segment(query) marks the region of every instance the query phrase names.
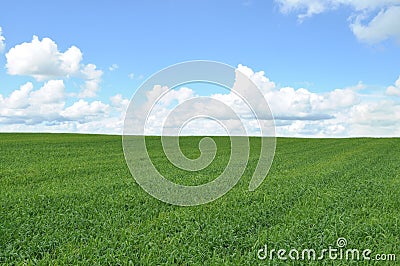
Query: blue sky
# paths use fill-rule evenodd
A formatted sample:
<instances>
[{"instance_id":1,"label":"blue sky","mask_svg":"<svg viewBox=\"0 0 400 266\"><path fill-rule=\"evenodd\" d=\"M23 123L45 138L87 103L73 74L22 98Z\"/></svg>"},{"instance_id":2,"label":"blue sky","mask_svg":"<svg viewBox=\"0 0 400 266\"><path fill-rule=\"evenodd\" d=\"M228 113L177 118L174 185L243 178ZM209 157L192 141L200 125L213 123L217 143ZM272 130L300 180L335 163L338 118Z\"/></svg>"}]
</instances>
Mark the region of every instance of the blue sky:
<instances>
[{"instance_id":1,"label":"blue sky","mask_svg":"<svg viewBox=\"0 0 400 266\"><path fill-rule=\"evenodd\" d=\"M395 83L400 74L400 31L394 26L400 24L400 1L393 0L373 1L348 0L246 1L17 1L3 2L0 23L3 48L0 54L0 87L1 101L0 131L64 131L93 132L100 126L94 122L104 119L95 112L111 113L121 119L126 99L130 99L136 89L146 78L163 68L182 61L202 59L223 62L236 67L240 64L249 68L255 73L263 71L263 75L275 84L274 90L278 93L282 88L289 87L297 91L303 87L309 93L328 98L330 93L337 89L344 90L359 84L359 89L352 89L358 100L350 103L337 112L329 111L333 116L367 107L363 105L372 101L376 106L366 114L354 114L358 117L379 113L375 120L383 120L385 108L389 116L398 113L400 89ZM43 77L39 79L28 69L36 66L31 57L19 50L14 53L10 50L23 43L31 43L35 35L39 42L48 37L62 54L74 45L82 55L79 70L58 71L56 75L49 75L47 67L39 68ZM26 98L32 98L31 93L40 90L49 80L62 80L63 85L52 83L63 96L57 97L59 117L51 112L36 114L33 120L22 109L44 102L29 102L19 105L11 104L10 95L29 81L33 87L25 93ZM281 130L282 135L329 135L328 131L304 130L314 123L300 125L304 131L296 131L296 125L291 131ZM397 117L388 117L392 126L376 133L376 135L388 135L400 133L399 124L395 123ZM100 71L90 94L81 94L87 80L94 80L95 71ZM343 131L341 136L358 135L368 135L368 129ZM336 121L344 127L363 122L355 118L346 122ZM90 64L95 65L90 74L82 70ZM82 113L86 110L90 113L85 117L79 117L75 112ZM119 102L113 105L111 98L118 94ZM100 132L119 133L106 128L102 128ZM38 93L53 93L51 87ZM73 115L67 114L65 109L81 102L69 110ZM34 53L34 49L27 48L26 53ZM17 63L24 61L26 66Z\"/></svg>"}]
</instances>

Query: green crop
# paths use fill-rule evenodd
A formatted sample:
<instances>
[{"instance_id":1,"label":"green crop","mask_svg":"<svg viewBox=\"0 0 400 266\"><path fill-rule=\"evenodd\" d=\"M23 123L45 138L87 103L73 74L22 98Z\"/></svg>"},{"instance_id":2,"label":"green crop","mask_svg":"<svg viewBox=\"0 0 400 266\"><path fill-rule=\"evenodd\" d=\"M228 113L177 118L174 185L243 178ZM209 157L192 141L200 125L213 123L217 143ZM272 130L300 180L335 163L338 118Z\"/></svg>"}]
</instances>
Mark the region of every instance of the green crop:
<instances>
[{"instance_id":1,"label":"green crop","mask_svg":"<svg viewBox=\"0 0 400 266\"><path fill-rule=\"evenodd\" d=\"M221 198L208 204L192 207L173 206L159 201L149 195L136 184L125 163L120 136L65 134L0 134L0 264L51 264L128 265L193 264L202 265L307 264L311 261L258 260L256 252L266 244L272 249L313 248L317 250L334 246L339 236L347 239L348 248L371 249L373 253L395 254L400 261L400 139L369 139L365 138L343 139L304 139L278 138L275 157L271 170L261 186L252 193L247 188L257 161L259 138L251 138L251 155L244 175L235 187ZM147 144L150 156L159 171L175 182L187 185L195 185L208 182L219 175L229 159L229 139L225 137L214 137L218 147L216 159L209 167L197 173L186 172L171 165L163 154L159 137L149 137ZM198 137L186 137L181 140L184 153L190 158L199 157ZM361 262L327 259L310 263L317 265L356 265Z\"/></svg>"}]
</instances>

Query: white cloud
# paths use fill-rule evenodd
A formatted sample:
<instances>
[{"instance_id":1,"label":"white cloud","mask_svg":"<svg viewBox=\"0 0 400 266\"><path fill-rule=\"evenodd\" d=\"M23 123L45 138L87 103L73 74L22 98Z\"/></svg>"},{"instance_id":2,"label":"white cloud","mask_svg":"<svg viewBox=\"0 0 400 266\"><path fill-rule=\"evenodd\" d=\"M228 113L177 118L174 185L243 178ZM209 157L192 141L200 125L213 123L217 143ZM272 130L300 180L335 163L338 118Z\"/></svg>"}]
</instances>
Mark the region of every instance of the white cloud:
<instances>
[{"instance_id":1,"label":"white cloud","mask_svg":"<svg viewBox=\"0 0 400 266\"><path fill-rule=\"evenodd\" d=\"M305 17L309 17L315 14L318 14L323 12L327 9L330 4L328 1L303 0L302 0L274 0L279 4L281 12L286 14L292 12L301 12L298 16L299 20L301 20L305 18Z\"/></svg>"},{"instance_id":2,"label":"white cloud","mask_svg":"<svg viewBox=\"0 0 400 266\"><path fill-rule=\"evenodd\" d=\"M263 71L257 72L250 71L239 64L238 70L239 70L250 78L261 90L261 91L269 103L271 110L275 117L285 120L297 120L295 119L307 120L324 119L329 118L334 115L332 113L336 110L351 106L359 101L355 90L363 86L361 83L354 87L342 89L336 89L328 93L314 93L304 88L297 89L290 87L277 88L274 82L270 81L265 75ZM241 87L241 84L235 84L236 87Z\"/></svg>"},{"instance_id":3,"label":"white cloud","mask_svg":"<svg viewBox=\"0 0 400 266\"><path fill-rule=\"evenodd\" d=\"M386 100L373 103L362 103L351 108L348 114L348 122L351 126L349 127L348 134L352 136L400 136L400 105L394 101Z\"/></svg>"},{"instance_id":4,"label":"white cloud","mask_svg":"<svg viewBox=\"0 0 400 266\"><path fill-rule=\"evenodd\" d=\"M265 93L272 90L276 88L276 84L272 81L269 80L265 75L264 71L255 72L250 68L246 66L239 64L237 68L237 70L241 72L251 79L257 86L261 89L262 93ZM237 84L236 86L236 90L240 90L239 86ZM239 78L241 77L236 77ZM241 81L236 81L239 82Z\"/></svg>"},{"instance_id":5,"label":"white cloud","mask_svg":"<svg viewBox=\"0 0 400 266\"><path fill-rule=\"evenodd\" d=\"M89 121L95 120L102 117L106 117L110 110L110 106L99 101L95 101L90 103L81 99L79 101L74 103L72 106L68 107L60 113L62 116L69 120L73 120L82 123Z\"/></svg>"},{"instance_id":6,"label":"white cloud","mask_svg":"<svg viewBox=\"0 0 400 266\"><path fill-rule=\"evenodd\" d=\"M85 133L89 133L110 134L122 134L123 128L123 124L124 120L120 117L103 117L105 118L97 119L83 123L75 123L76 132Z\"/></svg>"},{"instance_id":7,"label":"white cloud","mask_svg":"<svg viewBox=\"0 0 400 266\"><path fill-rule=\"evenodd\" d=\"M134 80L132 79L141 80L145 77L141 74L139 75L137 75L134 73L129 73L128 75L129 79Z\"/></svg>"},{"instance_id":8,"label":"white cloud","mask_svg":"<svg viewBox=\"0 0 400 266\"><path fill-rule=\"evenodd\" d=\"M100 88L101 76L102 78L103 71L97 69L95 64L87 64L81 71L85 80L85 82L80 93L78 95L79 98L86 98L95 97L97 94L97 92Z\"/></svg>"},{"instance_id":9,"label":"white cloud","mask_svg":"<svg viewBox=\"0 0 400 266\"><path fill-rule=\"evenodd\" d=\"M398 26L400 23L400 0L274 0L278 3L281 12L286 14L291 13L297 13L300 22L308 17L342 7L349 7L353 10L353 14L349 19L351 22L350 27L354 34L360 41L373 44L391 38L393 38L399 41L400 39L400 31Z\"/></svg>"},{"instance_id":10,"label":"white cloud","mask_svg":"<svg viewBox=\"0 0 400 266\"><path fill-rule=\"evenodd\" d=\"M336 110L350 107L356 104L360 101L359 97L355 91L351 89L336 89L331 92L314 97L313 108L318 111L325 110L329 111L330 110Z\"/></svg>"},{"instance_id":11,"label":"white cloud","mask_svg":"<svg viewBox=\"0 0 400 266\"><path fill-rule=\"evenodd\" d=\"M50 80L43 85L39 90L33 90L33 84L29 82L21 86L19 90L12 92L9 97L3 98L1 95L0 99L1 103L0 108L0 123L11 124L35 124L40 123L43 121L51 122L60 119L60 111L64 108L65 102L65 88L62 80Z\"/></svg>"},{"instance_id":12,"label":"white cloud","mask_svg":"<svg viewBox=\"0 0 400 266\"><path fill-rule=\"evenodd\" d=\"M399 4L400 2L399 0L274 0L278 4L282 13L296 12L301 14L298 15L299 19L322 13L327 11L336 9L342 6L346 6L350 7L356 11L369 11L378 9L394 5Z\"/></svg>"},{"instance_id":13,"label":"white cloud","mask_svg":"<svg viewBox=\"0 0 400 266\"><path fill-rule=\"evenodd\" d=\"M2 132L36 132L69 133L74 132L85 133L112 134L122 134L123 120L118 117L106 117L108 118L103 118L85 122L86 123L80 123L76 121L64 121L55 123L43 122L36 124L1 124L0 122L1 127L0 128Z\"/></svg>"},{"instance_id":14,"label":"white cloud","mask_svg":"<svg viewBox=\"0 0 400 266\"><path fill-rule=\"evenodd\" d=\"M72 46L64 52L60 52L56 43L49 38L43 38L41 41L37 36L33 36L32 42L27 42L17 45L9 50L5 55L7 60L6 67L9 75L17 75L30 76L34 78L38 81L43 81L53 79L65 79L71 77L77 77L82 79L84 83L81 91L78 95L79 98L95 97L97 92L100 88L101 77L103 73L100 69L99 71L94 64L89 64L85 65L81 63L83 57L82 53L78 47Z\"/></svg>"},{"instance_id":15,"label":"white cloud","mask_svg":"<svg viewBox=\"0 0 400 266\"><path fill-rule=\"evenodd\" d=\"M28 82L23 85L19 89L12 92L9 97L5 98L1 97L1 109L4 113L5 110L22 110L37 111L41 105L45 105L64 102L65 98L65 88L64 84L62 80L50 80L44 84L41 88L35 91L33 89L33 84L30 82Z\"/></svg>"},{"instance_id":16,"label":"white cloud","mask_svg":"<svg viewBox=\"0 0 400 266\"><path fill-rule=\"evenodd\" d=\"M283 136L330 137L339 136L399 136L400 132L400 103L386 98L374 99L367 94L363 94L362 90L366 86L360 82L356 85L341 89L335 89L327 93L314 93L304 88L296 89L290 87L282 88L275 88L263 93L270 103L270 107L275 117L277 126L276 131L278 135ZM400 92L400 76L394 86L388 87L387 93L392 91L392 87Z\"/></svg>"},{"instance_id":17,"label":"white cloud","mask_svg":"<svg viewBox=\"0 0 400 266\"><path fill-rule=\"evenodd\" d=\"M94 97L100 88L103 71L98 69L95 64L82 64L82 53L76 46L72 46L64 52L60 51L56 43L49 38L40 39L35 35L30 42L26 42L15 46L6 53L6 68L9 75L16 75L31 76L43 84L38 89L34 89L33 83L28 82L8 95L0 95L0 127L1 131L87 132L119 133L122 131L123 113L129 101L120 95L116 95L110 98L111 105L98 101L88 102L81 98ZM71 77L75 78L81 82L81 90L78 94L73 92L66 93L64 80ZM81 99L66 106L67 97L77 97ZM4 39L1 35L0 28L0 40L2 45ZM113 70L118 68L117 64L112 66Z\"/></svg>"},{"instance_id":18,"label":"white cloud","mask_svg":"<svg viewBox=\"0 0 400 266\"><path fill-rule=\"evenodd\" d=\"M73 46L63 53L59 51L56 43L49 38L43 38L41 41L37 36L33 36L31 43L24 43L17 45L9 50L9 51L6 55L7 60L6 67L10 75L25 75L34 77L36 80L41 81L49 79L75 75L79 72L82 55L81 51L75 46Z\"/></svg>"},{"instance_id":19,"label":"white cloud","mask_svg":"<svg viewBox=\"0 0 400 266\"><path fill-rule=\"evenodd\" d=\"M117 111L121 112L121 115L125 115L123 114L128 106L129 102L129 99L123 98L124 97L120 94L113 95L115 96L110 97L111 106L115 108Z\"/></svg>"},{"instance_id":20,"label":"white cloud","mask_svg":"<svg viewBox=\"0 0 400 266\"><path fill-rule=\"evenodd\" d=\"M183 102L196 96L194 91L188 88L183 87L177 90L169 90L169 88L165 86L155 85L152 90L146 92L146 101L143 106L139 109L135 110L134 116L137 121L141 121L147 117L143 117L143 109L152 109L148 116L147 121L145 128L146 134L161 134L164 122L172 108L178 104L183 103Z\"/></svg>"},{"instance_id":21,"label":"white cloud","mask_svg":"<svg viewBox=\"0 0 400 266\"><path fill-rule=\"evenodd\" d=\"M387 88L386 93L387 95L394 96L400 96L400 75L399 77L396 81L394 86L392 85Z\"/></svg>"},{"instance_id":22,"label":"white cloud","mask_svg":"<svg viewBox=\"0 0 400 266\"><path fill-rule=\"evenodd\" d=\"M109 67L109 71L113 71L119 68L120 67L116 64L113 64Z\"/></svg>"},{"instance_id":23,"label":"white cloud","mask_svg":"<svg viewBox=\"0 0 400 266\"><path fill-rule=\"evenodd\" d=\"M304 88L296 89L289 87L277 88L274 82L269 80L262 71L256 72L245 66L239 65L237 69L251 79L257 85L268 102L279 127L281 125L278 131L284 135L321 134L329 133L340 134L344 133L344 125L328 124L320 128L316 127L326 120L334 120L337 113L358 103L359 98L355 90L360 88L360 84L353 88L337 89L325 94L313 93ZM208 112L214 114L215 118L222 119L229 128L241 122L249 134L257 134L259 128L252 111L242 99L233 92L223 94L215 94L210 97L223 103L231 108L241 121L239 121L228 112L224 112L219 106L205 102L189 105L174 113L175 117L172 121L176 124L168 124L167 127L182 126L188 113L194 114ZM152 90L147 92L147 106L155 101L158 97L162 96L154 107L148 118L146 129L146 134L160 134L165 120L171 110L177 105L197 96L194 90L184 87L177 90L170 90L166 87L156 85ZM208 121L203 119L199 122L191 122L190 130L185 126L184 130L185 134L198 134L206 129L211 134L220 134L220 127L215 123L210 123L215 126L206 126ZM250 93L245 85L246 80L238 74L233 88L247 99L259 97ZM143 119L140 115L138 110L138 118Z\"/></svg>"},{"instance_id":24,"label":"white cloud","mask_svg":"<svg viewBox=\"0 0 400 266\"><path fill-rule=\"evenodd\" d=\"M2 34L2 27L0 27L0 53L2 53L4 51L5 47L5 38Z\"/></svg>"},{"instance_id":25,"label":"white cloud","mask_svg":"<svg viewBox=\"0 0 400 266\"><path fill-rule=\"evenodd\" d=\"M19 90L16 90L12 92L8 98L2 100L0 105L4 107L2 108L17 109L21 109L25 108L29 106L29 99L28 97L33 88L33 84L30 82L28 82L21 86Z\"/></svg>"},{"instance_id":26,"label":"white cloud","mask_svg":"<svg viewBox=\"0 0 400 266\"><path fill-rule=\"evenodd\" d=\"M268 102L275 119L277 136L314 137L380 136L398 136L400 132L400 104L385 97L375 98L363 92L365 85L360 82L356 85L323 93L312 92L305 88L298 88L286 87L278 88L274 82L268 79L262 71L256 72L247 67L239 65L238 69L257 83ZM171 90L167 93L168 87L156 86L150 91L146 93L147 104L153 103L159 96L163 95L150 114L146 126L146 134L161 134L162 127L181 127L188 113L197 114L208 110L218 118L223 120L228 127L234 127L239 121L228 114L223 113L221 109L206 103L192 104L174 113L176 117L168 125L164 124L169 113L176 106L196 96L196 92L187 87L179 90ZM209 96L226 104L238 115L247 131L251 134L257 135L257 122L251 115L251 111L241 99L235 94L231 92L224 94L216 94ZM199 121L195 120L187 124L182 130L183 134L223 134L220 125L209 120L200 118ZM244 87L241 80L237 78L234 87L239 90ZM400 78L396 83L396 90L400 90ZM391 89L392 86L387 88L390 93Z\"/></svg>"},{"instance_id":27,"label":"white cloud","mask_svg":"<svg viewBox=\"0 0 400 266\"><path fill-rule=\"evenodd\" d=\"M383 41L392 37L400 42L400 6L391 6L386 9L382 10L366 25L362 25L362 15L357 16L354 23L353 22L350 26L353 32L359 40L364 42L371 43L377 43Z\"/></svg>"},{"instance_id":28,"label":"white cloud","mask_svg":"<svg viewBox=\"0 0 400 266\"><path fill-rule=\"evenodd\" d=\"M53 103L62 102L64 101L66 96L65 93L65 88L64 84L62 80L49 80L49 81L45 83L43 87L36 91L32 91L30 94L30 104L33 105L49 104Z\"/></svg>"},{"instance_id":29,"label":"white cloud","mask_svg":"<svg viewBox=\"0 0 400 266\"><path fill-rule=\"evenodd\" d=\"M239 65L237 70L244 73L257 83L268 102L276 120L276 135L281 136L310 137L385 136L400 136L400 102L396 96L400 96L400 76L393 86L388 86L386 92L387 96L373 97L362 90L366 86L360 82L354 86L338 89L325 93L315 93L305 88L279 87L272 81L268 79L262 71L256 72L247 67ZM7 96L0 95L0 131L39 131L67 132L106 133L122 134L124 114L129 101L119 93L109 98L109 103L98 101L91 102L81 99L66 106L67 96L63 80L49 80L41 87L35 90L33 84L28 82ZM165 120L173 108L186 103L177 113L175 119L170 120L168 126L172 127L181 126L190 113L200 113L207 111L223 121L228 129L237 128L240 121L221 108L206 101L200 102L186 102L198 96L195 90L187 87L171 90L164 86L156 86L145 95L147 104L152 104L159 96L163 95L150 113L146 127L146 134L160 134ZM237 95L231 92L210 95L211 98L220 101L230 107L239 117L250 134L257 135L258 125L250 110ZM203 118L190 121L183 129L183 134L224 134L224 130L219 124ZM233 86L245 94L244 86L238 78ZM100 77L93 66L87 75L94 79ZM138 119L145 119L139 109L134 111Z\"/></svg>"},{"instance_id":30,"label":"white cloud","mask_svg":"<svg viewBox=\"0 0 400 266\"><path fill-rule=\"evenodd\" d=\"M191 89L186 87L183 87L178 90L172 90L170 91L166 94L160 100L161 103L166 106L171 105L175 100L179 104L186 100L194 97L195 96L195 92Z\"/></svg>"},{"instance_id":31,"label":"white cloud","mask_svg":"<svg viewBox=\"0 0 400 266\"><path fill-rule=\"evenodd\" d=\"M110 113L117 113L113 118L119 121L122 120L121 112L123 107L128 104L128 100L123 98L118 95L113 98L113 103L119 106L112 107L99 101L94 101L90 103L81 99L70 106L66 107L65 103L66 99L65 86L63 80L50 80L37 90L33 90L33 84L29 82L23 85L17 90L13 91L7 98L0 95L0 125L2 130L17 128L21 129L22 125L26 125L28 129L32 125L37 125L40 129L46 125L54 129L69 129L74 128L73 132L84 126L77 125L97 121L102 121L110 118Z\"/></svg>"}]
</instances>

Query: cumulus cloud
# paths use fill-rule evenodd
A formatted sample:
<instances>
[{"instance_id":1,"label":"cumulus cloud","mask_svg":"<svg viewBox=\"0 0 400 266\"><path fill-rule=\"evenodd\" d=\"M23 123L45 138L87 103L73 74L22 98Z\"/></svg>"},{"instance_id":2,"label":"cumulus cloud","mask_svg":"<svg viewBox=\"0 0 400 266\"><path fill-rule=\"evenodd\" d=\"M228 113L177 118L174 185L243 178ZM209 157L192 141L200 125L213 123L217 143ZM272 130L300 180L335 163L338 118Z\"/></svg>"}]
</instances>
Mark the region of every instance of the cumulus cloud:
<instances>
[{"instance_id":1,"label":"cumulus cloud","mask_svg":"<svg viewBox=\"0 0 400 266\"><path fill-rule=\"evenodd\" d=\"M120 94L113 95L115 96L110 97L111 105L119 110L125 110L125 109L128 105L129 104L129 100L125 98Z\"/></svg>"},{"instance_id":2,"label":"cumulus cloud","mask_svg":"<svg viewBox=\"0 0 400 266\"><path fill-rule=\"evenodd\" d=\"M361 83L353 87L337 89L327 93L315 93L303 88L296 89L291 87L278 88L275 83L266 77L263 71L255 72L247 66L239 65L237 70L244 74L256 84L268 102L277 124L278 133L284 135L293 135L300 136L305 134L314 135L334 134L338 135L345 134L346 127L340 119L341 114L360 102L360 98L357 92L363 85ZM213 105L208 101L201 101L180 108L178 112L174 111L174 119L170 120L168 124L164 124L167 117L174 108L199 95L190 88L182 87L177 90L171 90L167 87L158 85L146 93L147 102L143 105L148 108L158 99L148 117L145 132L149 134L160 134L163 127L171 128L183 126L188 113L194 114L207 112L213 114L214 118L221 120L229 128L234 128L238 123L242 123L248 134L256 135L260 132L258 122L251 108L235 92L213 94L209 97L218 101L229 107L237 117L223 110L220 106ZM189 135L200 134L205 130L211 134L219 134L226 133L220 125L208 119L193 120L183 128L182 132ZM237 75L233 88L247 99L258 97L247 90L246 81L242 75ZM137 119L143 119L143 115L137 109ZM261 121L266 118L257 118Z\"/></svg>"},{"instance_id":3,"label":"cumulus cloud","mask_svg":"<svg viewBox=\"0 0 400 266\"><path fill-rule=\"evenodd\" d=\"M400 75L399 77L396 81L394 85L389 86L386 91L386 94L392 96L400 96Z\"/></svg>"},{"instance_id":4,"label":"cumulus cloud","mask_svg":"<svg viewBox=\"0 0 400 266\"><path fill-rule=\"evenodd\" d=\"M0 127L2 131L86 132L111 133L122 133L123 113L129 101L118 94L110 98L111 104L95 101L90 102L82 99L96 96L99 90L103 71L98 69L95 64L82 64L82 53L78 47L72 46L64 51L60 51L56 43L48 37L40 40L37 36L33 36L32 41L19 44L10 49L6 54L6 67L8 74L13 75L31 76L42 85L35 90L33 82L27 82L8 95L0 95ZM64 81L72 77L80 83L81 91L77 93L67 93ZM4 37L2 37L0 27L0 45L4 44ZM71 102L71 96L81 98ZM117 69L118 65L112 65L113 69Z\"/></svg>"},{"instance_id":5,"label":"cumulus cloud","mask_svg":"<svg viewBox=\"0 0 400 266\"><path fill-rule=\"evenodd\" d=\"M74 103L72 106L68 107L60 113L62 116L69 120L73 120L82 123L99 119L99 118L107 116L107 115L110 110L109 105L103 103L99 101L95 101L91 103L88 102L81 99L79 101Z\"/></svg>"},{"instance_id":6,"label":"cumulus cloud","mask_svg":"<svg viewBox=\"0 0 400 266\"><path fill-rule=\"evenodd\" d=\"M305 88L279 87L272 81L268 79L262 71L256 72L245 66L239 65L237 70L243 73L257 84L268 102L275 119L277 136L314 137L379 136L397 136L400 132L400 104L386 97L374 98L362 92L366 85L361 82L353 86L335 89L329 92L321 93L312 92ZM239 96L232 92L209 95L212 99L216 99L230 107L240 119L234 118L228 113L224 113L221 108L215 107L205 101L189 105L174 113L175 117L166 124L166 119L170 113L176 106L198 96L194 90L182 87L178 90L170 90L166 87L156 86L146 94L147 104L153 103L155 99L159 98L148 118L145 134L160 134L163 127L182 127L188 113L199 113L209 111L231 128L241 121L249 134L257 136L258 121L252 116L252 112ZM187 135L206 134L227 134L220 124L208 119L200 118L189 122L182 129L182 133ZM388 87L387 93L395 95L400 91L400 77L394 86ZM245 87L238 78L233 86L239 89ZM216 110L208 110L212 107Z\"/></svg>"},{"instance_id":7,"label":"cumulus cloud","mask_svg":"<svg viewBox=\"0 0 400 266\"><path fill-rule=\"evenodd\" d=\"M49 80L49 81L45 83L43 87L36 91L32 91L30 94L30 103L33 105L38 105L55 103L64 101L66 96L65 93L65 89L64 82L61 80Z\"/></svg>"},{"instance_id":8,"label":"cumulus cloud","mask_svg":"<svg viewBox=\"0 0 400 266\"><path fill-rule=\"evenodd\" d=\"M85 80L85 82L80 93L79 92L78 97L83 98L88 98L95 97L100 87L101 78L103 74L103 71L97 69L95 64L87 64L81 71L82 74Z\"/></svg>"},{"instance_id":9,"label":"cumulus cloud","mask_svg":"<svg viewBox=\"0 0 400 266\"><path fill-rule=\"evenodd\" d=\"M2 27L0 27L0 53L2 53L4 51L5 47L5 38L2 34Z\"/></svg>"},{"instance_id":10,"label":"cumulus cloud","mask_svg":"<svg viewBox=\"0 0 400 266\"><path fill-rule=\"evenodd\" d=\"M387 96L373 97L362 90L366 86L360 82L354 86L335 89L325 93L316 93L305 88L279 87L261 71L257 72L240 64L236 70L243 73L257 84L268 103L275 118L277 136L314 137L382 136L398 136L400 132L400 102L396 96L400 96L400 78L386 90ZM78 100L67 105L67 97L64 80L47 80L40 88L36 89L29 81L8 95L0 95L0 126L2 131L38 131L104 133L122 134L124 113L130 101L119 94L110 97L109 102ZM159 99L152 109L146 125L146 134L160 134L167 117L174 108L183 105L174 118L168 121L168 127L179 127L186 123L181 132L188 135L226 134L225 128L214 121L206 118L200 118L187 122L187 115L194 112L201 113L206 110L222 121L230 129L239 128L239 123L243 124L249 135L257 135L259 126L250 109L235 93L229 92L209 95L211 99L219 101L231 108L240 120L224 109L211 104L211 101L189 101L199 96L196 91L188 87L181 87L171 90L167 87L158 85L146 93L144 101L147 108ZM234 87L246 94L242 79L237 78ZM145 119L140 109L135 109L138 121Z\"/></svg>"},{"instance_id":11,"label":"cumulus cloud","mask_svg":"<svg viewBox=\"0 0 400 266\"><path fill-rule=\"evenodd\" d=\"M386 97L374 98L367 94L363 94L363 90L366 86L360 82L356 85L341 89L335 89L326 93L315 93L303 88L297 89L290 87L277 88L274 86L269 85L270 90L265 90L264 95L268 101L276 120L276 129L277 135L286 136L328 137L357 136L399 136L400 132L400 103ZM388 86L386 93L393 95L400 95L400 76L393 86Z\"/></svg>"},{"instance_id":12,"label":"cumulus cloud","mask_svg":"<svg viewBox=\"0 0 400 266\"><path fill-rule=\"evenodd\" d=\"M335 89L326 93L315 93L303 88L296 89L289 87L279 88L275 88L263 94L269 102L272 111L275 117L277 126L276 131L278 135L283 136L331 137L354 136L398 136L400 133L400 106L399 102L383 97L379 99L375 99L366 94L361 93L366 86L360 82L356 85L341 89ZM400 76L394 86L387 87L387 94L391 94L400 95Z\"/></svg>"},{"instance_id":13,"label":"cumulus cloud","mask_svg":"<svg viewBox=\"0 0 400 266\"><path fill-rule=\"evenodd\" d=\"M355 136L400 136L400 105L394 101L388 100L382 100L378 102L368 103L362 103L351 108L348 114L348 122L349 124L348 135Z\"/></svg>"},{"instance_id":14,"label":"cumulus cloud","mask_svg":"<svg viewBox=\"0 0 400 266\"><path fill-rule=\"evenodd\" d=\"M7 62L6 67L10 75L20 75L31 76L40 81L59 77L63 77L77 74L80 68L80 63L82 59L82 52L75 46L73 46L63 53L59 51L56 43L49 38L43 38L41 41L37 36L33 36L32 42L27 43L27 42L17 45L9 50L9 51L6 55Z\"/></svg>"},{"instance_id":15,"label":"cumulus cloud","mask_svg":"<svg viewBox=\"0 0 400 266\"><path fill-rule=\"evenodd\" d=\"M400 0L274 0L278 3L281 12L286 14L291 13L297 13L299 21L301 21L308 17L342 7L350 7L353 11L353 15L349 18L350 22L350 28L354 34L360 41L372 44L383 41L390 38L393 38L399 41L400 39L400 31L398 26L400 23Z\"/></svg>"},{"instance_id":16,"label":"cumulus cloud","mask_svg":"<svg viewBox=\"0 0 400 266\"><path fill-rule=\"evenodd\" d=\"M51 128L56 129L64 129L71 128L75 124L73 132L82 127L77 124L93 123L102 121L110 118L110 113L119 114L111 117L120 124L122 120L121 112L123 107L128 104L128 100L119 95L113 98L113 103L117 106L113 106L99 101L88 102L82 99L66 107L66 99L65 86L63 80L49 80L40 88L35 91L32 82L27 82L18 89L14 91L7 97L0 95L0 123L4 131L4 125L9 125L5 128L22 128L15 125L24 125L28 127L31 125L38 125L39 129L42 126L47 125Z\"/></svg>"},{"instance_id":17,"label":"cumulus cloud","mask_svg":"<svg viewBox=\"0 0 400 266\"><path fill-rule=\"evenodd\" d=\"M89 64L85 65L81 63L83 55L78 47L72 46L64 52L59 51L57 44L51 38L43 38L41 41L37 36L33 36L32 41L19 44L9 50L6 54L7 61L6 66L9 75L15 75L30 76L39 81L44 81L52 79L62 79L72 77L82 78L84 82L82 89L78 96L82 98L89 97L94 97L99 89L99 85L101 81L102 71L97 69L94 64Z\"/></svg>"},{"instance_id":18,"label":"cumulus cloud","mask_svg":"<svg viewBox=\"0 0 400 266\"><path fill-rule=\"evenodd\" d=\"M271 110L275 117L284 120L314 120L332 118L333 114L332 113L336 110L345 108L353 105L359 101L355 88L360 88L358 86L354 88L336 89L328 93L314 93L304 88L297 89L290 87L277 88L274 82L270 81L265 75L263 71L257 72L249 71L247 67L239 65L237 69L246 75L260 88L262 93L269 103ZM237 82L235 86L240 87L241 85Z\"/></svg>"},{"instance_id":19,"label":"cumulus cloud","mask_svg":"<svg viewBox=\"0 0 400 266\"><path fill-rule=\"evenodd\" d=\"M167 86L155 85L152 90L146 92L146 100L143 106L138 109L134 111L133 116L139 125L140 121L143 121L147 117L143 117L144 111L142 111L148 109L152 111L148 114L147 121L145 128L145 133L155 135L161 134L164 123L166 119L172 108L179 104L196 96L195 92L191 89L184 87L178 89L170 90ZM137 126L133 123L133 127ZM139 129L139 126L136 127Z\"/></svg>"},{"instance_id":20,"label":"cumulus cloud","mask_svg":"<svg viewBox=\"0 0 400 266\"><path fill-rule=\"evenodd\" d=\"M49 122L60 119L60 112L63 108L65 104L65 87L62 80L50 80L44 84L39 90L33 90L33 84L29 82L22 85L19 89L12 92L9 97L0 96L0 123L13 124L11 123L20 124L36 124L45 120Z\"/></svg>"},{"instance_id":21,"label":"cumulus cloud","mask_svg":"<svg viewBox=\"0 0 400 266\"><path fill-rule=\"evenodd\" d=\"M29 99L28 97L33 88L33 84L30 82L26 83L20 87L20 89L13 91L8 98L4 99L1 96L1 105L3 108L16 109L21 109L25 108L29 106Z\"/></svg>"}]
</instances>

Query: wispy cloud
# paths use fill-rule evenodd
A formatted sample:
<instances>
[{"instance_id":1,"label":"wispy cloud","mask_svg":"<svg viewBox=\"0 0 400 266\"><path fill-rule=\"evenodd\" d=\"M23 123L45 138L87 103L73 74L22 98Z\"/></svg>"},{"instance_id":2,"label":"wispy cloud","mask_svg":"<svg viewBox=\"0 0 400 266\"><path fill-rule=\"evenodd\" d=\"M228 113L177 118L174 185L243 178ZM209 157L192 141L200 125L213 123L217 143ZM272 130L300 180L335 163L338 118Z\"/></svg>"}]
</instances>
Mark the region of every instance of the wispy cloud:
<instances>
[{"instance_id":1,"label":"wispy cloud","mask_svg":"<svg viewBox=\"0 0 400 266\"><path fill-rule=\"evenodd\" d=\"M291 13L296 13L300 22L309 17L329 11L344 7L352 9L353 13L349 18L349 26L353 33L359 41L371 44L379 43L388 39L393 38L400 44L400 29L398 26L400 23L400 0L367 0L369 1L359 0L301 0L294 1L290 0L274 0L278 3L281 12L286 14Z\"/></svg>"},{"instance_id":2,"label":"wispy cloud","mask_svg":"<svg viewBox=\"0 0 400 266\"><path fill-rule=\"evenodd\" d=\"M118 69L120 67L116 64L113 64L109 67L109 71L114 71Z\"/></svg>"},{"instance_id":3,"label":"wispy cloud","mask_svg":"<svg viewBox=\"0 0 400 266\"><path fill-rule=\"evenodd\" d=\"M5 47L5 38L2 34L2 27L0 27L0 53L2 53L4 51Z\"/></svg>"}]
</instances>

